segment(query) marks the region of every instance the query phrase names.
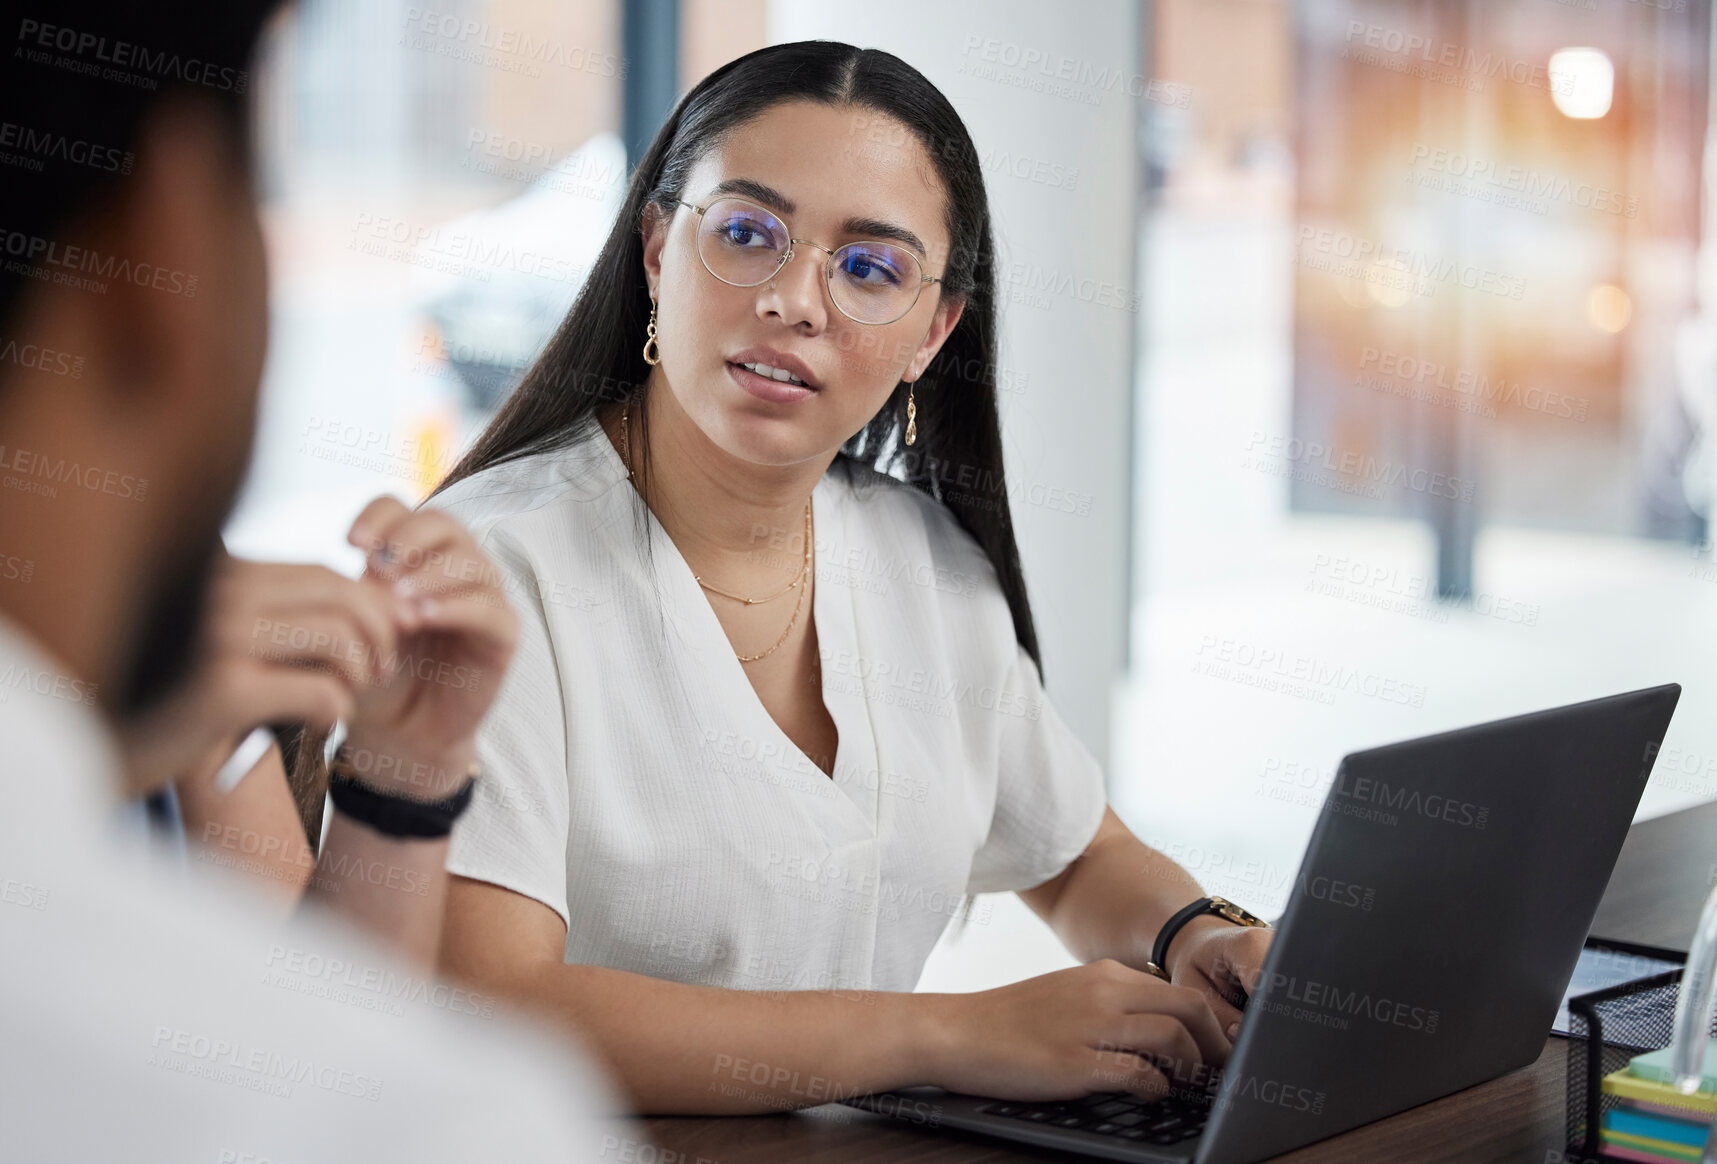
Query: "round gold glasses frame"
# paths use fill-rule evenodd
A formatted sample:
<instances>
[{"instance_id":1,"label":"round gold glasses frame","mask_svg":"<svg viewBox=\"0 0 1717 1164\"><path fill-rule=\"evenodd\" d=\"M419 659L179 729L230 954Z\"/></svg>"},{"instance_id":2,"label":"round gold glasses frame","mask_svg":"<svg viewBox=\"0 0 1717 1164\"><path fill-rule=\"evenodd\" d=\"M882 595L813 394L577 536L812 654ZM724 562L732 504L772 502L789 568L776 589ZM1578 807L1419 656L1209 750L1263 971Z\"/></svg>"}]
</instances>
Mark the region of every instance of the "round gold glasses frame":
<instances>
[{"instance_id":1,"label":"round gold glasses frame","mask_svg":"<svg viewBox=\"0 0 1717 1164\"><path fill-rule=\"evenodd\" d=\"M921 296L924 284L941 284L942 277L924 276L919 266L920 278L912 299L899 313L886 320L861 319L847 311L834 295L832 283L836 255L848 247L887 246L911 256L914 264L920 263L916 256L895 244L876 241L856 241L832 249L812 240L793 237L781 216L748 200L726 195L709 200L703 207L677 198L676 203L695 211L701 228L703 216L708 209L720 203L733 202L750 207L780 222L788 231L788 246L775 266L768 274L750 283L737 283L713 271L702 249L703 234L700 228L696 246L701 263L712 276L733 287L754 287L770 282L794 256L796 244L803 243L825 252L827 256L823 264L824 284L831 303L845 317L861 324L880 326L896 322L912 310Z\"/></svg>"}]
</instances>

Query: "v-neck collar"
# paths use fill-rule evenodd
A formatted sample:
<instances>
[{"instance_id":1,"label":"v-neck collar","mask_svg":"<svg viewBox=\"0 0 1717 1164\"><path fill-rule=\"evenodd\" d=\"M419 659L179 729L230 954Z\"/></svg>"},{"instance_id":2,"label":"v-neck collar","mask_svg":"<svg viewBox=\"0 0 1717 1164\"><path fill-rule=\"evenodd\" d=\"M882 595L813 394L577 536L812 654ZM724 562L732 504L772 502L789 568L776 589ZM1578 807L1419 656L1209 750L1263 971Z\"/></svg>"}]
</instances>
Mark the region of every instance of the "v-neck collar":
<instances>
[{"instance_id":1,"label":"v-neck collar","mask_svg":"<svg viewBox=\"0 0 1717 1164\"><path fill-rule=\"evenodd\" d=\"M833 776L826 775L781 728L757 694L710 603L681 552L628 479L628 469L601 426L592 435L613 480L647 516L658 586L666 611L689 651L699 660L721 704L761 740L775 740L785 756L797 758L810 778L832 781L842 795L834 797L807 796L791 791L785 792L841 834L858 827L857 837L875 834L881 781L867 778L876 766L876 744L861 679L859 689L829 686L829 666L821 667L822 697L838 733ZM835 587L831 594L826 573L819 573L813 588L811 614L821 657L855 659L857 634L850 587ZM844 528L846 491L834 476L847 483L845 458L838 455L812 489L813 544L846 545Z\"/></svg>"}]
</instances>

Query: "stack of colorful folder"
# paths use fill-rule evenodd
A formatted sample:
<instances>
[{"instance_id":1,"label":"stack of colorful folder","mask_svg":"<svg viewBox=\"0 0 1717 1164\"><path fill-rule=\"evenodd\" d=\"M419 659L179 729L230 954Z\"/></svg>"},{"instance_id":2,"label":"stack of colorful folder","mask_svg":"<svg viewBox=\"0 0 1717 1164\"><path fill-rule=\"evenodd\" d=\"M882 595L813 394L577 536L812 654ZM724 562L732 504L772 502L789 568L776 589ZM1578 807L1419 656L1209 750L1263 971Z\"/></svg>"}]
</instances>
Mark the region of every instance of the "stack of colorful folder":
<instances>
[{"instance_id":1,"label":"stack of colorful folder","mask_svg":"<svg viewBox=\"0 0 1717 1164\"><path fill-rule=\"evenodd\" d=\"M1624 1161L1698 1163L1717 1113L1717 1041L1707 1051L1702 1088L1689 1096L1673 1088L1667 1048L1634 1058L1628 1066L1603 1078L1601 1091L1614 1100L1603 1116L1600 1131L1602 1153Z\"/></svg>"}]
</instances>

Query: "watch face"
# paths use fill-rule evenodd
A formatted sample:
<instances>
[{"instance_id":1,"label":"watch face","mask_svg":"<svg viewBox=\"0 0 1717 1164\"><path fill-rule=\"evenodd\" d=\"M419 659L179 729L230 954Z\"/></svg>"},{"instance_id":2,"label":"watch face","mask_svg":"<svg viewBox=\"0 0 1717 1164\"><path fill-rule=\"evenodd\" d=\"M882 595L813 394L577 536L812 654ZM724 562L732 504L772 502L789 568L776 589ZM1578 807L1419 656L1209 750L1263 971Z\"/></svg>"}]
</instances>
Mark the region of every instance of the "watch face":
<instances>
[{"instance_id":1,"label":"watch face","mask_svg":"<svg viewBox=\"0 0 1717 1164\"><path fill-rule=\"evenodd\" d=\"M1254 927L1262 927L1266 924L1254 915L1234 903L1222 898L1212 897L1214 912L1238 924Z\"/></svg>"}]
</instances>

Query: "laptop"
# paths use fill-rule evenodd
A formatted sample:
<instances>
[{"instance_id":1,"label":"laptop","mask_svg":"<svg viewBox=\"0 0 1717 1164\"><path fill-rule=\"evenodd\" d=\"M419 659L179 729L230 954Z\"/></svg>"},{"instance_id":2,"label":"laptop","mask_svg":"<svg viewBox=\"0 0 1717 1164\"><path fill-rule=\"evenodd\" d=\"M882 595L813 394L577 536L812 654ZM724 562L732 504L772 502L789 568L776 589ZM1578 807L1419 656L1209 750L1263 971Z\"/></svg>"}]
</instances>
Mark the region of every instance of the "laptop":
<instances>
[{"instance_id":1,"label":"laptop","mask_svg":"<svg viewBox=\"0 0 1717 1164\"><path fill-rule=\"evenodd\" d=\"M1352 753L1338 767L1227 1065L1203 1078L1185 1079L1161 1102L1112 1091L1055 1103L1012 1102L915 1087L845 1101L884 1114L914 1113L913 1124L953 1128L1111 1160L1245 1164L1292 1150L1489 1080L1534 1062L1542 1051L1681 692L1670 684ZM1360 891L1328 892L1334 881Z\"/></svg>"}]
</instances>

